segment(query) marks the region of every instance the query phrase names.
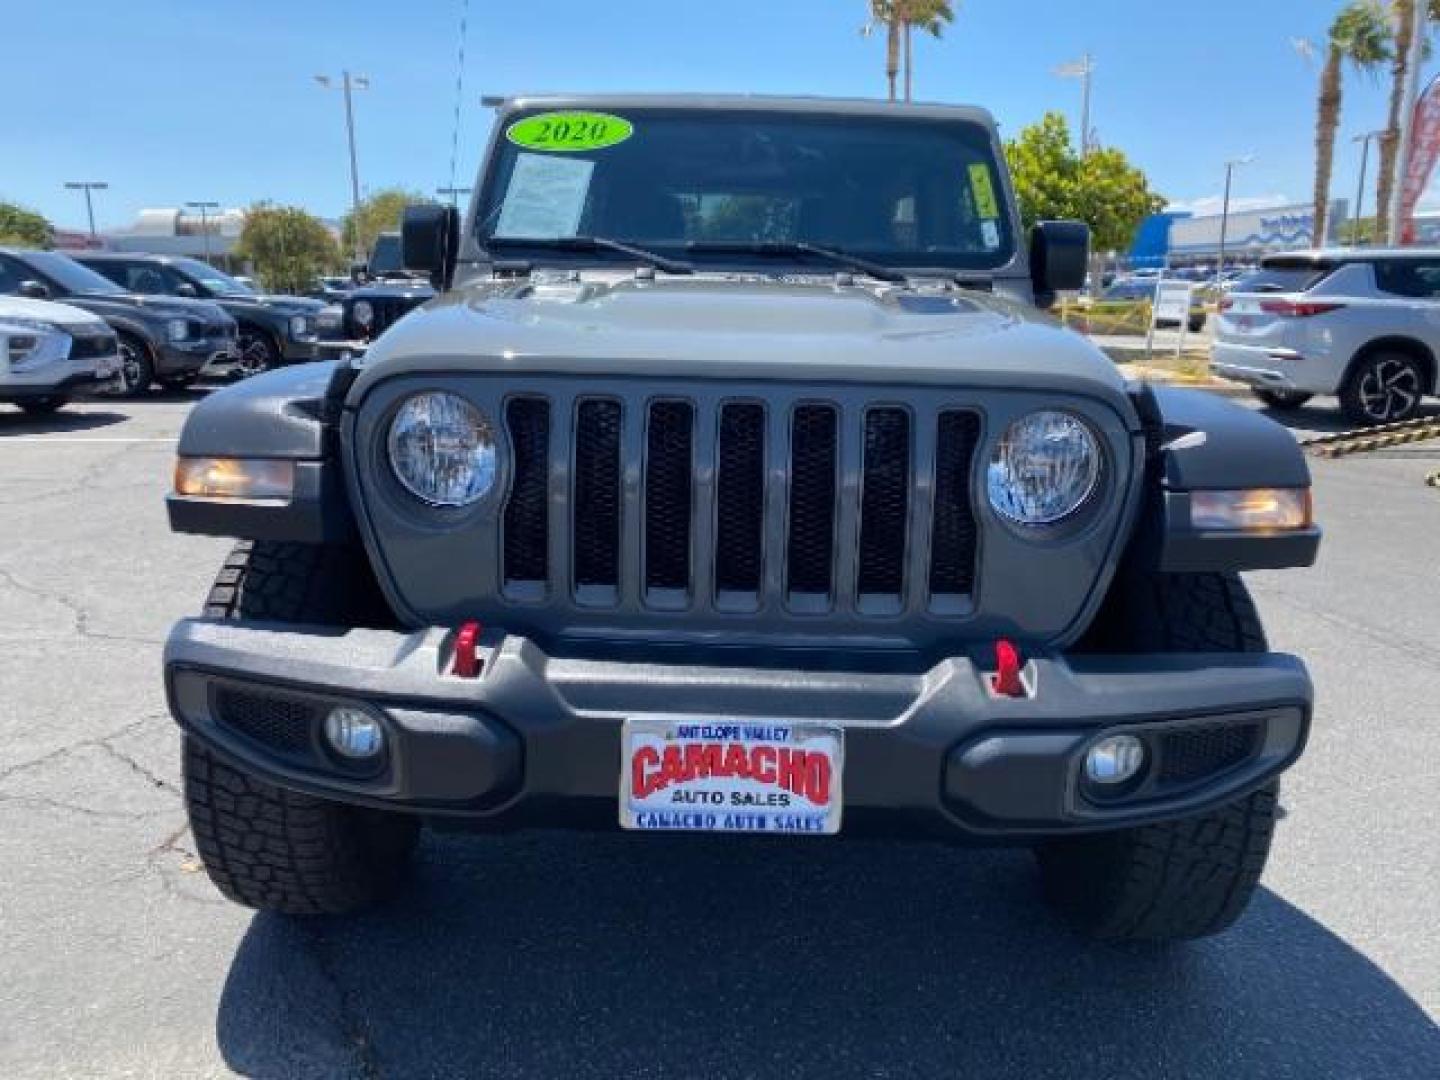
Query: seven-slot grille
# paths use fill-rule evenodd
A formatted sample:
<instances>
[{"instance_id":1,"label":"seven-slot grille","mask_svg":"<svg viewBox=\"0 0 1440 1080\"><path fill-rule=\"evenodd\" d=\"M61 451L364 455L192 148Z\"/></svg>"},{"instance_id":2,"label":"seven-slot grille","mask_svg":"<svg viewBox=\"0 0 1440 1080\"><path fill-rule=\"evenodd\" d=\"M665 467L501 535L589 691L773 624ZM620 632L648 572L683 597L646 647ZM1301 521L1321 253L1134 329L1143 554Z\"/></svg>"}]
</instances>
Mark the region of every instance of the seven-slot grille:
<instances>
[{"instance_id":1,"label":"seven-slot grille","mask_svg":"<svg viewBox=\"0 0 1440 1080\"><path fill-rule=\"evenodd\" d=\"M797 613L853 612L875 616L920 609L949 615L968 613L975 583L977 529L971 496L974 453L980 430L978 413L961 407L925 413L910 405L795 399L775 403L741 398L700 402L663 396L640 399L582 395L572 400L513 396L503 410L514 464L503 519L502 570L505 596L514 601L567 598L581 607L754 612L779 606Z\"/></svg>"}]
</instances>

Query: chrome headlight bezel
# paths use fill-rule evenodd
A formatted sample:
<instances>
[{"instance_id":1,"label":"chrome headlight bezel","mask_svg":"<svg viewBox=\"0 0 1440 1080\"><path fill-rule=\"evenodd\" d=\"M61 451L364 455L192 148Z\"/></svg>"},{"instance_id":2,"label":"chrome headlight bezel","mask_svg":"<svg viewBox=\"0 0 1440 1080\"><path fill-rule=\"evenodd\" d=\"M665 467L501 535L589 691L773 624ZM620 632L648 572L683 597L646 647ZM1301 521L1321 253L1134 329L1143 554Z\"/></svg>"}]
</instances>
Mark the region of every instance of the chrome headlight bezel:
<instances>
[{"instance_id":1,"label":"chrome headlight bezel","mask_svg":"<svg viewBox=\"0 0 1440 1080\"><path fill-rule=\"evenodd\" d=\"M356 300L351 309L351 314L356 324L367 331L373 326L375 317L374 307L368 300Z\"/></svg>"},{"instance_id":2,"label":"chrome headlight bezel","mask_svg":"<svg viewBox=\"0 0 1440 1080\"><path fill-rule=\"evenodd\" d=\"M1011 420L992 446L986 470L986 494L990 508L1003 522L1025 534L1042 534L1072 521L1097 499L1105 472L1105 453L1103 441L1089 422L1074 412L1056 407L1030 411ZM1048 442L1060 457L1045 461L1040 446ZM1038 488L1048 483L1058 486L1048 497ZM1038 473L1060 473L1047 478Z\"/></svg>"},{"instance_id":3,"label":"chrome headlight bezel","mask_svg":"<svg viewBox=\"0 0 1440 1080\"><path fill-rule=\"evenodd\" d=\"M297 314L290 317L288 321L288 330L291 337L297 339L308 337L312 332L308 317L302 314Z\"/></svg>"},{"instance_id":4,"label":"chrome headlight bezel","mask_svg":"<svg viewBox=\"0 0 1440 1080\"><path fill-rule=\"evenodd\" d=\"M485 411L462 396L445 390L424 390L405 397L391 415L386 430L386 455L391 473L402 489L427 507L438 509L466 509L482 502L497 489L500 473L500 440L495 423Z\"/></svg>"},{"instance_id":5,"label":"chrome headlight bezel","mask_svg":"<svg viewBox=\"0 0 1440 1080\"><path fill-rule=\"evenodd\" d=\"M165 325L166 337L169 342L176 343L186 341L190 336L190 325L187 319L181 318L171 318L166 320Z\"/></svg>"}]
</instances>

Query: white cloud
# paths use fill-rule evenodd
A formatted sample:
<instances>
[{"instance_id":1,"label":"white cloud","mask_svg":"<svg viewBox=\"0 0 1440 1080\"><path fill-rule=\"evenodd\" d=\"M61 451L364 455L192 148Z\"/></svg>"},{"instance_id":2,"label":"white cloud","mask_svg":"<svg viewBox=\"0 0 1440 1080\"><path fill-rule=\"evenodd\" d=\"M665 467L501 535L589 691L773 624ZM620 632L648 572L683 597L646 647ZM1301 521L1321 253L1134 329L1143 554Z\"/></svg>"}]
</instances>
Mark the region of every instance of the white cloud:
<instances>
[{"instance_id":1,"label":"white cloud","mask_svg":"<svg viewBox=\"0 0 1440 1080\"><path fill-rule=\"evenodd\" d=\"M1232 196L1229 209L1232 213L1290 205L1295 201L1283 194L1278 193L1256 196ZM1220 214L1223 207L1223 195L1216 194L1185 201L1171 202L1166 209L1170 211L1187 211L1200 217Z\"/></svg>"}]
</instances>

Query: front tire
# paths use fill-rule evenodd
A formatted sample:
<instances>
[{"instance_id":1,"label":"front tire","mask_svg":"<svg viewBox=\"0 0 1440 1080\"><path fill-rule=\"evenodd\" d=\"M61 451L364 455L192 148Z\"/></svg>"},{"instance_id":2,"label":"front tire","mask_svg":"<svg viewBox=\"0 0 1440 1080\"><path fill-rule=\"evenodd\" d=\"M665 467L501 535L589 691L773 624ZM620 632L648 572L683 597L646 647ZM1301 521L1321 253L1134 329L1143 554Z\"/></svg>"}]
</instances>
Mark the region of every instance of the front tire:
<instances>
[{"instance_id":1,"label":"front tire","mask_svg":"<svg viewBox=\"0 0 1440 1080\"><path fill-rule=\"evenodd\" d=\"M280 352L274 341L264 332L252 327L241 327L237 343L240 356L235 368L237 378L247 378L271 370L280 365Z\"/></svg>"},{"instance_id":2,"label":"front tire","mask_svg":"<svg viewBox=\"0 0 1440 1080\"><path fill-rule=\"evenodd\" d=\"M1278 782L1272 783L1207 813L1183 819L1110 832L1048 841L1036 848L1045 893L1054 906L1083 932L1098 939L1167 941L1202 937L1227 929L1243 912L1257 886L1266 861L1277 816ZM1237 574L1140 574L1117 580L1093 631L1089 647L1103 651L1147 653L1204 652L1263 653L1268 645L1253 601Z\"/></svg>"},{"instance_id":3,"label":"front tire","mask_svg":"<svg viewBox=\"0 0 1440 1080\"><path fill-rule=\"evenodd\" d=\"M351 913L373 905L395 888L403 878L418 837L418 821L411 816L338 803L278 787L246 773L186 735L182 752L186 809L199 854L211 880L227 898L246 906L293 915ZM241 542L226 561L204 606L207 617L315 623L337 626L384 625L391 619L363 553L351 548L285 543Z\"/></svg>"},{"instance_id":4,"label":"front tire","mask_svg":"<svg viewBox=\"0 0 1440 1080\"><path fill-rule=\"evenodd\" d=\"M155 378L155 369L149 346L140 337L122 332L118 337L118 348L121 361L119 387L113 391L115 396L132 399L140 396L148 391Z\"/></svg>"},{"instance_id":5,"label":"front tire","mask_svg":"<svg viewBox=\"0 0 1440 1080\"><path fill-rule=\"evenodd\" d=\"M1405 421L1415 416L1421 406L1427 386L1426 373L1420 361L1410 353L1391 351L1377 351L1362 358L1350 373L1339 395L1342 411L1349 421L1359 426L1367 426Z\"/></svg>"},{"instance_id":6,"label":"front tire","mask_svg":"<svg viewBox=\"0 0 1440 1080\"><path fill-rule=\"evenodd\" d=\"M58 395L28 399L17 403L27 415L38 417L52 415L67 405L69 401L68 397Z\"/></svg>"},{"instance_id":7,"label":"front tire","mask_svg":"<svg viewBox=\"0 0 1440 1080\"><path fill-rule=\"evenodd\" d=\"M1313 394L1300 391L1286 391L1256 388L1252 391L1255 397L1268 407L1280 411L1285 411L1298 409L1311 400Z\"/></svg>"}]
</instances>

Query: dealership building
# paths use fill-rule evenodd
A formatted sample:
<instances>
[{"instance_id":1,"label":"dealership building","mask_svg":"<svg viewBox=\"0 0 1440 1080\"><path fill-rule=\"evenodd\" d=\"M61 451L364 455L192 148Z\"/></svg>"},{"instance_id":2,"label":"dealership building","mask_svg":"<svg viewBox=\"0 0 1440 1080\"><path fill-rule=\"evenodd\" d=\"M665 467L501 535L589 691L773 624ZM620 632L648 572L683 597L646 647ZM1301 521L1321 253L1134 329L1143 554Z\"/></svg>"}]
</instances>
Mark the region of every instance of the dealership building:
<instances>
[{"instance_id":1,"label":"dealership building","mask_svg":"<svg viewBox=\"0 0 1440 1080\"><path fill-rule=\"evenodd\" d=\"M1219 255L1223 220L1225 236L1226 264L1249 263L1268 253L1318 246L1314 233L1314 209L1312 203L1233 211L1226 215L1195 216L1187 212L1168 211L1148 217L1138 229L1129 259L1135 268L1214 266ZM1331 203L1324 243L1333 243L1349 219L1348 200L1340 199Z\"/></svg>"}]
</instances>

